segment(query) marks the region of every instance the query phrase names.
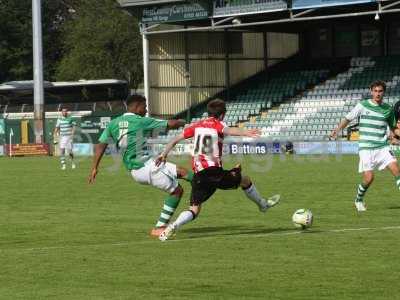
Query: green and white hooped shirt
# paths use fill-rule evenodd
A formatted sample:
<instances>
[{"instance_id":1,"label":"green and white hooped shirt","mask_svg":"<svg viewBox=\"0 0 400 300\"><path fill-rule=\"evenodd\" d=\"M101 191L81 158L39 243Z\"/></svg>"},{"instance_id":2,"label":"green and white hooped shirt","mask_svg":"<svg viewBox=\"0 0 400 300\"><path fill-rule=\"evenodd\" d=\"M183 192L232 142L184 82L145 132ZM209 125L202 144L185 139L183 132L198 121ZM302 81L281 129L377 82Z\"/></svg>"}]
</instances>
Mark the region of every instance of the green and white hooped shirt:
<instances>
[{"instance_id":1,"label":"green and white hooped shirt","mask_svg":"<svg viewBox=\"0 0 400 300\"><path fill-rule=\"evenodd\" d=\"M359 150L369 150L382 148L389 145L388 140L389 127L393 129L396 125L393 109L389 104L383 103L379 105L371 100L363 100L354 107L345 117L349 122L359 117L360 118L359 125Z\"/></svg>"},{"instance_id":2,"label":"green and white hooped shirt","mask_svg":"<svg viewBox=\"0 0 400 300\"><path fill-rule=\"evenodd\" d=\"M62 117L58 119L56 124L56 128L59 128L59 133L60 137L63 137L72 136L72 130L75 125L76 127L76 122L70 117Z\"/></svg>"}]
</instances>

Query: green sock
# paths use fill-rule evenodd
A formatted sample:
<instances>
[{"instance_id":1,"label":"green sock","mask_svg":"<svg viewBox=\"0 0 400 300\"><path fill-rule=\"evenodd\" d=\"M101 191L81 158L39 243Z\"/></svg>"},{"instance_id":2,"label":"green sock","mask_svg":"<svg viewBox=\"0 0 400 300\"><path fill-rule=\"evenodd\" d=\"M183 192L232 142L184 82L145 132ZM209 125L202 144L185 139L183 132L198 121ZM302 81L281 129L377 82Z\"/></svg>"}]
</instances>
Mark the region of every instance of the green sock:
<instances>
[{"instance_id":1,"label":"green sock","mask_svg":"<svg viewBox=\"0 0 400 300\"><path fill-rule=\"evenodd\" d=\"M357 194L355 201L358 202L362 202L365 194L368 188L368 186L363 185L365 184L362 184L362 183L358 185Z\"/></svg>"},{"instance_id":2,"label":"green sock","mask_svg":"<svg viewBox=\"0 0 400 300\"><path fill-rule=\"evenodd\" d=\"M159 227L166 226L174 213L179 204L181 198L179 198L175 196L170 195L164 200L164 205L157 223L155 228Z\"/></svg>"},{"instance_id":3,"label":"green sock","mask_svg":"<svg viewBox=\"0 0 400 300\"><path fill-rule=\"evenodd\" d=\"M187 171L187 172L186 176L182 177L182 179L184 179L186 181L191 183L193 179L194 173L191 171Z\"/></svg>"},{"instance_id":4,"label":"green sock","mask_svg":"<svg viewBox=\"0 0 400 300\"><path fill-rule=\"evenodd\" d=\"M400 190L400 176L396 176L395 179L396 185L399 190Z\"/></svg>"}]
</instances>

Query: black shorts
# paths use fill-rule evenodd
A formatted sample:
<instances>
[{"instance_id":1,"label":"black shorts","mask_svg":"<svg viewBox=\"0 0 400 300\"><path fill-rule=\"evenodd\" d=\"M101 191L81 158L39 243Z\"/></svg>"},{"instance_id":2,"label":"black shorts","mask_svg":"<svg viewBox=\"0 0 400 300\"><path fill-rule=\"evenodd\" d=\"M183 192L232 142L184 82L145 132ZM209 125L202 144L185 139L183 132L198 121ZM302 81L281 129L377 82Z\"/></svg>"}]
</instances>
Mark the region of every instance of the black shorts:
<instances>
[{"instance_id":1,"label":"black shorts","mask_svg":"<svg viewBox=\"0 0 400 300\"><path fill-rule=\"evenodd\" d=\"M241 168L234 168L230 170L225 170L219 167L211 167L194 174L192 182L192 188L190 204L193 205L199 205L207 200L215 193L216 189L221 189L225 190L230 189L236 189L239 187L241 180Z\"/></svg>"}]
</instances>

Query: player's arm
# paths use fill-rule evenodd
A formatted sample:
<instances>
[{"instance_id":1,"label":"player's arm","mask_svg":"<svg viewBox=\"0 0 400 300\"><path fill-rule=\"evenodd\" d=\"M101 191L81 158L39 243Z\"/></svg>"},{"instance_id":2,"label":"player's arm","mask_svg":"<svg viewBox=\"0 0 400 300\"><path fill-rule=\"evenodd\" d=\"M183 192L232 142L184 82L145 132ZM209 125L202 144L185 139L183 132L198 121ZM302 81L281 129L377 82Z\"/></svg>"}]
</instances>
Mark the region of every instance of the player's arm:
<instances>
[{"instance_id":1,"label":"player's arm","mask_svg":"<svg viewBox=\"0 0 400 300\"><path fill-rule=\"evenodd\" d=\"M105 151L108 145L108 141L111 136L111 128L110 130L111 122L106 128L101 135L99 139L99 143L95 145L95 152L92 166L90 174L88 180L89 183L94 183L96 177L98 172L98 168Z\"/></svg>"},{"instance_id":2,"label":"player's arm","mask_svg":"<svg viewBox=\"0 0 400 300\"><path fill-rule=\"evenodd\" d=\"M395 145L400 145L400 140L398 139L398 135L395 133L396 129L392 131L390 131L389 138L390 144Z\"/></svg>"},{"instance_id":3,"label":"player's arm","mask_svg":"<svg viewBox=\"0 0 400 300\"><path fill-rule=\"evenodd\" d=\"M74 136L76 129L77 126L75 121L74 123L73 121L72 126L72 138Z\"/></svg>"},{"instance_id":4,"label":"player's arm","mask_svg":"<svg viewBox=\"0 0 400 300\"><path fill-rule=\"evenodd\" d=\"M185 125L186 124L185 120L181 119L174 119L172 120L168 120L167 127L169 129L176 129L181 127Z\"/></svg>"},{"instance_id":5,"label":"player's arm","mask_svg":"<svg viewBox=\"0 0 400 300\"><path fill-rule=\"evenodd\" d=\"M258 129L247 129L249 130L232 127L225 127L223 131L224 135L236 136L253 137L259 137L260 135L260 130Z\"/></svg>"},{"instance_id":6,"label":"player's arm","mask_svg":"<svg viewBox=\"0 0 400 300\"><path fill-rule=\"evenodd\" d=\"M57 144L57 142L56 137L59 136L60 129L59 125L59 121L57 119L57 122L53 132L53 143L56 144Z\"/></svg>"},{"instance_id":7,"label":"player's arm","mask_svg":"<svg viewBox=\"0 0 400 300\"><path fill-rule=\"evenodd\" d=\"M330 138L336 139L337 137L338 132L342 130L347 127L348 124L353 120L357 118L361 115L363 108L362 104L358 103L345 117L344 119L340 121L340 122L335 129L334 128L330 135Z\"/></svg>"},{"instance_id":8,"label":"player's arm","mask_svg":"<svg viewBox=\"0 0 400 300\"><path fill-rule=\"evenodd\" d=\"M157 119L149 117L144 117L142 120L143 129L146 130L158 130L157 132L153 131L153 135L157 135L161 132L165 132L166 129L176 129L183 126L186 122L183 120L165 120Z\"/></svg>"},{"instance_id":9,"label":"player's arm","mask_svg":"<svg viewBox=\"0 0 400 300\"><path fill-rule=\"evenodd\" d=\"M60 122L58 118L54 129L53 135L54 137L59 135L60 129Z\"/></svg>"},{"instance_id":10,"label":"player's arm","mask_svg":"<svg viewBox=\"0 0 400 300\"><path fill-rule=\"evenodd\" d=\"M155 161L156 166L158 166L162 163L165 162L169 153L175 146L177 144L181 141L185 139L185 137L183 133L181 133L171 140L171 142L167 144L165 150L159 155Z\"/></svg>"},{"instance_id":11,"label":"player's arm","mask_svg":"<svg viewBox=\"0 0 400 300\"><path fill-rule=\"evenodd\" d=\"M101 143L95 145L95 153L93 161L92 167L88 180L89 183L94 183L96 177L98 172L98 168L105 151L108 145L107 143Z\"/></svg>"},{"instance_id":12,"label":"player's arm","mask_svg":"<svg viewBox=\"0 0 400 300\"><path fill-rule=\"evenodd\" d=\"M392 108L388 118L388 126L390 130L390 134L389 136L390 138L394 138L400 136L399 133L400 133L399 124L395 116L394 110Z\"/></svg>"},{"instance_id":13,"label":"player's arm","mask_svg":"<svg viewBox=\"0 0 400 300\"><path fill-rule=\"evenodd\" d=\"M390 128L389 139L391 144L396 145L400 145L400 139L399 141L400 133L400 129L398 124L396 121L396 127L392 128Z\"/></svg>"},{"instance_id":14,"label":"player's arm","mask_svg":"<svg viewBox=\"0 0 400 300\"><path fill-rule=\"evenodd\" d=\"M143 118L142 119L143 125L147 130L158 129L163 129L161 128L168 129L176 129L185 125L185 120L179 119L166 120L158 119L150 117L145 117Z\"/></svg>"},{"instance_id":15,"label":"player's arm","mask_svg":"<svg viewBox=\"0 0 400 300\"><path fill-rule=\"evenodd\" d=\"M393 129L393 131L394 135L400 137L400 129L398 128L397 128Z\"/></svg>"},{"instance_id":16,"label":"player's arm","mask_svg":"<svg viewBox=\"0 0 400 300\"><path fill-rule=\"evenodd\" d=\"M59 127L55 127L53 134L53 143L56 144L57 144L57 142L56 137L59 136Z\"/></svg>"},{"instance_id":17,"label":"player's arm","mask_svg":"<svg viewBox=\"0 0 400 300\"><path fill-rule=\"evenodd\" d=\"M330 136L331 138L336 139L337 137L338 132L342 130L347 127L350 122L351 121L345 118L337 125L337 126L332 132Z\"/></svg>"}]
</instances>

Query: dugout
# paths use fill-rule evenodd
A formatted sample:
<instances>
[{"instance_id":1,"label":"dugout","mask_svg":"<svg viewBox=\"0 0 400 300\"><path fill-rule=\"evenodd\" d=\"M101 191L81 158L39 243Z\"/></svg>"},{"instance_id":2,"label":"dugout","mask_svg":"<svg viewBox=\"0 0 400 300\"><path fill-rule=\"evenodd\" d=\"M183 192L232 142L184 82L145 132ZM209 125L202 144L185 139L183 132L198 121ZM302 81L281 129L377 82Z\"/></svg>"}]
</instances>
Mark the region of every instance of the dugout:
<instances>
[{"instance_id":1,"label":"dugout","mask_svg":"<svg viewBox=\"0 0 400 300\"><path fill-rule=\"evenodd\" d=\"M213 0L163 1L119 0L119 4L139 19L143 38L143 45L145 94L150 99L149 108L151 115L172 116L218 95L230 100L230 90L256 75L270 72L277 64L287 61L295 68L298 63L303 67L318 64L334 67L346 62L352 57L373 56L400 55L400 1L352 0L348 1L338 0L325 1L319 0L294 0L290 1L276 0Z\"/></svg>"},{"instance_id":2,"label":"dugout","mask_svg":"<svg viewBox=\"0 0 400 300\"><path fill-rule=\"evenodd\" d=\"M108 80L83 80L75 82L45 82L44 87L45 105L44 142L52 145L54 129L61 107L69 109L79 125L77 132L76 143L92 143L97 140L101 132L113 116L121 114L126 109L124 102L129 92L128 85L126 81L110 79ZM7 144L11 139L13 144L21 144L26 145L35 143L34 127L33 102L33 81L15 81L5 83L0 85L0 145ZM0 150L0 155L4 152Z\"/></svg>"}]
</instances>

